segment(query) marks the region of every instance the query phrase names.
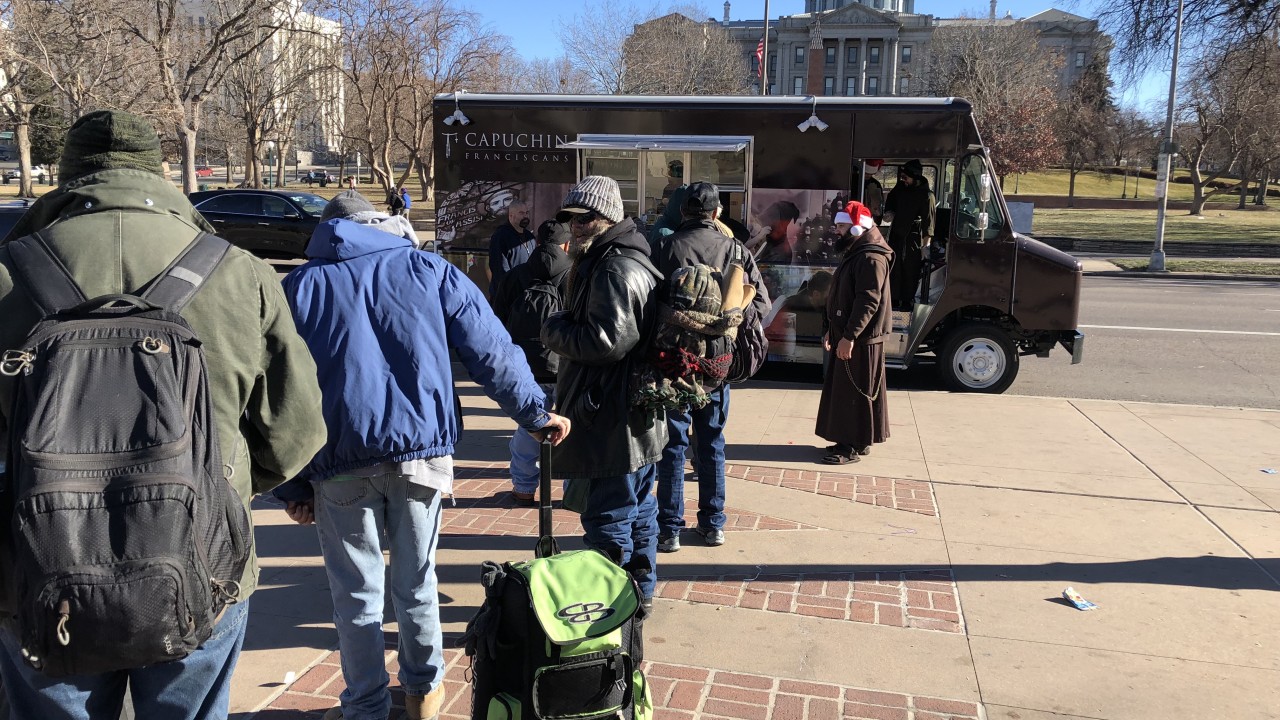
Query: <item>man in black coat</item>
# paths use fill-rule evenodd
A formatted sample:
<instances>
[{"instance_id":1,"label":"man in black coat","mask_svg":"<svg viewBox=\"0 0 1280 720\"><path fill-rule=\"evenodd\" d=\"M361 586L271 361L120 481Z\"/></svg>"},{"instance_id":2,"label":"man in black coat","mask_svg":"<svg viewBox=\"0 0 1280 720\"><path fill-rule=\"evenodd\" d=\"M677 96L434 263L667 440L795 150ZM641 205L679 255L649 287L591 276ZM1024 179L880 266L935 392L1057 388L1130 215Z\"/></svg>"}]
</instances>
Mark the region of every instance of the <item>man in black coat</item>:
<instances>
[{"instance_id":1,"label":"man in black coat","mask_svg":"<svg viewBox=\"0 0 1280 720\"><path fill-rule=\"evenodd\" d=\"M729 386L725 384L710 392L710 401L704 408L668 411L666 419L669 438L658 466L658 494L659 552L674 552L680 550L680 531L684 526L684 467L691 429L698 444L696 459L699 495L696 531L708 546L723 545L725 520L724 439L723 434L729 410ZM678 268L700 264L723 272L735 261L742 264L747 280L757 289L753 301L758 319L767 317L771 306L769 295L752 254L736 239L717 230L715 223L721 211L718 189L713 183L698 182L689 186L681 210L684 221L675 233L659 240L655 248L654 261L660 272L669 278Z\"/></svg>"},{"instance_id":2,"label":"man in black coat","mask_svg":"<svg viewBox=\"0 0 1280 720\"><path fill-rule=\"evenodd\" d=\"M643 360L656 318L656 289L662 277L649 260L650 245L631 219L625 218L620 191L614 179L588 175L569 191L557 220L571 223L570 256L573 260L563 312L552 314L543 327L542 340L547 349L561 357L556 390L558 409L582 427L560 444L553 458L556 474L573 482L587 482L589 487L581 517L586 544L607 554L637 580L648 609L656 585L657 504L652 494L656 465L668 438L666 425L647 408L630 404L631 373Z\"/></svg>"},{"instance_id":3,"label":"man in black coat","mask_svg":"<svg viewBox=\"0 0 1280 720\"><path fill-rule=\"evenodd\" d=\"M913 309L915 297L920 284L920 274L924 248L929 245L934 217L934 200L920 160L911 160L901 165L897 184L889 193L884 206L884 219L891 223L888 240L895 257L890 280L894 309L909 311Z\"/></svg>"},{"instance_id":4,"label":"man in black coat","mask_svg":"<svg viewBox=\"0 0 1280 720\"><path fill-rule=\"evenodd\" d=\"M505 275L528 260L537 244L535 236L529 229L531 222L528 204L523 201L517 199L507 207L507 220L496 229L489 240L488 273L490 278L489 293L491 298Z\"/></svg>"}]
</instances>

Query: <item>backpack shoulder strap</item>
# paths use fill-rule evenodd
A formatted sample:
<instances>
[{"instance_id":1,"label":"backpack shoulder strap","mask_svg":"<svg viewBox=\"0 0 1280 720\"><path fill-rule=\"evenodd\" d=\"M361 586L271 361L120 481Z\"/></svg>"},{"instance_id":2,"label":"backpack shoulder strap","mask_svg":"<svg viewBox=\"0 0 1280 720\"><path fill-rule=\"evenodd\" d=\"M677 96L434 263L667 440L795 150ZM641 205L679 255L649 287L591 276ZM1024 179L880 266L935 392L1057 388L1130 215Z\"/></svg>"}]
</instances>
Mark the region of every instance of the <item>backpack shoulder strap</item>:
<instances>
[{"instance_id":1,"label":"backpack shoulder strap","mask_svg":"<svg viewBox=\"0 0 1280 720\"><path fill-rule=\"evenodd\" d=\"M15 275L19 278L42 315L49 315L84 303L87 299L65 266L37 233L17 239L5 244L14 262Z\"/></svg>"},{"instance_id":2,"label":"backpack shoulder strap","mask_svg":"<svg viewBox=\"0 0 1280 720\"><path fill-rule=\"evenodd\" d=\"M224 239L202 232L156 279L142 295L144 299L157 306L179 313L189 302L207 278L223 260L230 246Z\"/></svg>"}]
</instances>

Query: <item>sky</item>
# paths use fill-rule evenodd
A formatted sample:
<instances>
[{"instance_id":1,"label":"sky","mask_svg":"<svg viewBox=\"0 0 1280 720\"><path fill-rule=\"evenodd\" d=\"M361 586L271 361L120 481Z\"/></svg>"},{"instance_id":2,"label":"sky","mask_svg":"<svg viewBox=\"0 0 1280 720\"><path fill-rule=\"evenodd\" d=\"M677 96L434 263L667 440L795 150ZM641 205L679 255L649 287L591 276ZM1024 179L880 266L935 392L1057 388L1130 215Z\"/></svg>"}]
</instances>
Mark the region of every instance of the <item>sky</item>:
<instances>
[{"instance_id":1,"label":"sky","mask_svg":"<svg viewBox=\"0 0 1280 720\"><path fill-rule=\"evenodd\" d=\"M563 53L559 30L586 7L599 5L600 0L472 0L465 4L485 18L496 31L511 37L517 50L525 59L557 57ZM1002 16L1011 11L1015 17L1027 17L1053 7L1084 16L1093 16L1093 7L1105 0L998 0L997 13ZM1120 87L1118 76L1115 92L1119 106L1135 106L1145 110L1148 105L1157 104L1167 91L1168 74L1152 72L1130 87ZM916 0L915 12L943 17L967 16L985 16L989 11L989 0ZM764 0L731 0L730 20L760 19L764 13ZM804 0L770 0L770 16L775 17L803 12ZM708 17L723 18L723 0L700 0L708 11ZM656 5L664 8L674 3L667 0L632 0L637 6Z\"/></svg>"}]
</instances>

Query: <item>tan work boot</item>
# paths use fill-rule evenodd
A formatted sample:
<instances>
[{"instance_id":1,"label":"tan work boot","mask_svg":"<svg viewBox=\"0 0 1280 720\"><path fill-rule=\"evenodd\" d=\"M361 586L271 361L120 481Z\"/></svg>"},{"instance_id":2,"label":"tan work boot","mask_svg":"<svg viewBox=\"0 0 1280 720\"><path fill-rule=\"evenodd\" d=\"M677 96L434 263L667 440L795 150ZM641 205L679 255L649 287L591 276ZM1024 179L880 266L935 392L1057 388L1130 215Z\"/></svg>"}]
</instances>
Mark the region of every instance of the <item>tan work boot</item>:
<instances>
[{"instance_id":1,"label":"tan work boot","mask_svg":"<svg viewBox=\"0 0 1280 720\"><path fill-rule=\"evenodd\" d=\"M443 682L425 696L405 695L405 701L406 717L410 720L435 720L443 706L445 695Z\"/></svg>"}]
</instances>

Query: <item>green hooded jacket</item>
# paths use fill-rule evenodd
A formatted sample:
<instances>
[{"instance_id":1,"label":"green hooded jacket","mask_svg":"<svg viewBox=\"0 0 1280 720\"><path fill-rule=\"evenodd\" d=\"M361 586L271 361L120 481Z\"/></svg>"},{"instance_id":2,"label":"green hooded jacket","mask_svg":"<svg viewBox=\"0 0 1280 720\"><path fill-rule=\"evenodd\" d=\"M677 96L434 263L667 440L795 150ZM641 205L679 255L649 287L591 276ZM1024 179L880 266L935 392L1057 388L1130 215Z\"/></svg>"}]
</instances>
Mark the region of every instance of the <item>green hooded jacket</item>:
<instances>
[{"instance_id":1,"label":"green hooded jacket","mask_svg":"<svg viewBox=\"0 0 1280 720\"><path fill-rule=\"evenodd\" d=\"M316 368L312 356L298 334L275 272L269 265L234 247L182 313L203 343L223 462L232 468L231 481L248 508L252 495L270 490L293 476L309 462L326 440ZM137 292L159 274L202 231L213 231L180 191L163 178L144 170L112 169L76 178L36 201L4 241L39 231L90 299L104 294ZM23 287L14 285L11 256L0 243L0 351L19 348L40 317ZM6 442L14 384L0 375L0 441ZM242 580L241 600L247 599L257 584L257 560L254 552Z\"/></svg>"}]
</instances>

